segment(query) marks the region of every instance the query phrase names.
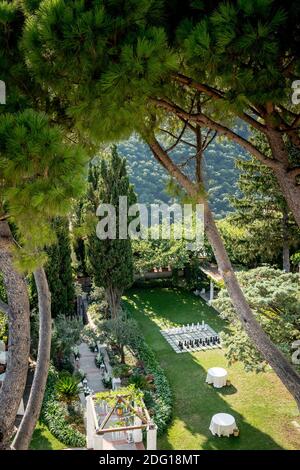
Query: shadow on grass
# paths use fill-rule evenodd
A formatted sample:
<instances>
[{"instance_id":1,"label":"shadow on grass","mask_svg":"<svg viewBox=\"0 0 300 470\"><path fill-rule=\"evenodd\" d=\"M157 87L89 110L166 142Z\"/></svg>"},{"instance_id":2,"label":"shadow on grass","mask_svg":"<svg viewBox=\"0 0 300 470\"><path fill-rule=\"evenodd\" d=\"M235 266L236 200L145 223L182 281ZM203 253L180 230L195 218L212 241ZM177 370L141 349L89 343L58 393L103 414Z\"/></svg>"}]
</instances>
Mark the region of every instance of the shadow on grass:
<instances>
[{"instance_id":1,"label":"shadow on grass","mask_svg":"<svg viewBox=\"0 0 300 470\"><path fill-rule=\"evenodd\" d=\"M181 449L191 450L199 448L204 449L228 449L232 450L247 449L278 449L282 448L271 436L248 423L246 418L221 397L236 394L238 391L234 384L224 389L216 389L205 383L207 368L220 365L217 361L224 361L223 353L219 350L211 350L207 352L176 354L162 336L159 330L167 326L178 325L200 321L204 320L218 332L225 330L225 324L213 309L205 304L202 300L178 289L163 289L142 289L129 291L125 302L139 324L148 343L154 351L169 380L174 396L173 421L176 431L172 430L172 438L169 432L160 438L160 449L176 449L173 442L177 441ZM233 415L240 430L240 437L221 438L212 436L209 430L210 421L213 415L221 412L228 413Z\"/></svg>"},{"instance_id":2,"label":"shadow on grass","mask_svg":"<svg viewBox=\"0 0 300 470\"><path fill-rule=\"evenodd\" d=\"M34 431L32 439L30 445L30 450L60 450L66 447L52 435L48 428L42 423L38 423L38 424Z\"/></svg>"},{"instance_id":3,"label":"shadow on grass","mask_svg":"<svg viewBox=\"0 0 300 470\"><path fill-rule=\"evenodd\" d=\"M224 396L236 394L238 392L237 388L234 385L230 384L232 385L221 388L217 390L217 393Z\"/></svg>"}]
</instances>

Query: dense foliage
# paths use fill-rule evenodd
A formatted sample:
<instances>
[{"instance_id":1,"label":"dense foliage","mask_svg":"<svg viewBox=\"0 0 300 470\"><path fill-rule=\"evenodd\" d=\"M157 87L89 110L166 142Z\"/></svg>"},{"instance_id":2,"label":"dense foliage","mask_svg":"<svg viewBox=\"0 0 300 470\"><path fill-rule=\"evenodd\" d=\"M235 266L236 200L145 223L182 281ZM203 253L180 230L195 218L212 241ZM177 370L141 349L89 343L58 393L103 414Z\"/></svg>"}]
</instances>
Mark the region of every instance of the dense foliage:
<instances>
[{"instance_id":1,"label":"dense foliage","mask_svg":"<svg viewBox=\"0 0 300 470\"><path fill-rule=\"evenodd\" d=\"M51 313L54 318L61 314L67 315L72 315L74 312L74 301L75 293L72 268L71 251L68 221L67 219L60 218L56 218L53 223L56 239L56 243L47 249L48 260L45 268L49 287L51 294Z\"/></svg>"},{"instance_id":2,"label":"dense foliage","mask_svg":"<svg viewBox=\"0 0 300 470\"><path fill-rule=\"evenodd\" d=\"M239 171L235 165L236 159L241 158L245 159L245 155L237 145L223 141L213 141L205 152L203 160L203 169L205 176L206 185L212 209L217 218L223 217L229 212L233 210L229 200L229 196L238 196L240 193L237 186ZM155 159L147 146L139 139L134 135L127 141L118 144L119 152L127 158L129 180L133 183L140 203L153 204L162 202L167 203L173 200L167 192L166 187L169 178L167 173ZM173 152L174 160L179 163L191 157L193 151L191 147L178 146ZM193 168L193 162L191 161L189 166L191 171Z\"/></svg>"},{"instance_id":3,"label":"dense foliage","mask_svg":"<svg viewBox=\"0 0 300 470\"><path fill-rule=\"evenodd\" d=\"M49 372L46 390L41 413L41 420L46 424L53 435L67 446L72 447L85 447L86 443L86 439L85 436L73 427L66 421L67 409L67 405L57 400L56 395L56 385L59 377L57 372L51 368Z\"/></svg>"},{"instance_id":4,"label":"dense foliage","mask_svg":"<svg viewBox=\"0 0 300 470\"><path fill-rule=\"evenodd\" d=\"M64 315L60 314L55 320L53 326L51 348L51 357L55 366L59 369L70 369L71 373L74 368L70 362L70 358L72 350L75 345L79 343L81 337L82 323L79 319L73 319L69 318Z\"/></svg>"},{"instance_id":5,"label":"dense foliage","mask_svg":"<svg viewBox=\"0 0 300 470\"><path fill-rule=\"evenodd\" d=\"M133 281L133 264L131 242L127 235L127 221L125 226L126 232L125 236L121 234L119 225L122 217L121 212L125 210L126 215L129 207L136 202L136 197L132 186L129 182L126 169L126 161L118 155L116 147L113 147L110 155L100 161L92 163L89 170L88 187L84 209L87 234L86 241L86 253L88 270L96 285L105 289L106 296L112 317L116 317L119 309L120 299L124 289L130 287ZM104 207L108 203L115 212L108 217L109 211ZM121 196L125 198L125 209L120 201ZM96 216L96 211L102 207L101 213L97 213L99 220ZM101 234L97 230L101 225Z\"/></svg>"},{"instance_id":6,"label":"dense foliage","mask_svg":"<svg viewBox=\"0 0 300 470\"><path fill-rule=\"evenodd\" d=\"M298 274L287 273L268 267L261 267L244 272L237 273L238 278L248 301L260 324L273 341L291 361L292 351L292 342L300 338L300 283ZM240 360L245 366L246 370L255 370L260 371L265 369L267 365L244 331L237 317L226 290L222 289L217 298L213 303L221 313L221 316L229 321L229 332L223 335L224 344L227 348L226 356L230 363Z\"/></svg>"}]
</instances>

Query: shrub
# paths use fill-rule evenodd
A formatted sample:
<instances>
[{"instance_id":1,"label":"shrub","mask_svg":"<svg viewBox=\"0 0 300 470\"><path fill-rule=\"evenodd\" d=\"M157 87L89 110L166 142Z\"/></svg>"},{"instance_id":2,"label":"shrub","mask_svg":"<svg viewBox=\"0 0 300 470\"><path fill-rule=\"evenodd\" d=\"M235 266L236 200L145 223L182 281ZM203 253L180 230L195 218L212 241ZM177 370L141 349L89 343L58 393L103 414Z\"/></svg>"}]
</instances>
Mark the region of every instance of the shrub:
<instances>
[{"instance_id":1,"label":"shrub","mask_svg":"<svg viewBox=\"0 0 300 470\"><path fill-rule=\"evenodd\" d=\"M50 367L47 384L42 407L40 420L46 424L53 435L67 446L74 447L86 447L86 438L84 434L75 429L66 421L66 417L68 414L67 404L60 402L56 400L55 386L59 377L58 372L52 367Z\"/></svg>"},{"instance_id":2,"label":"shrub","mask_svg":"<svg viewBox=\"0 0 300 470\"><path fill-rule=\"evenodd\" d=\"M55 390L59 399L64 402L69 404L78 399L79 390L78 386L80 381L75 377L67 373L63 373L65 374L61 374L55 385Z\"/></svg>"},{"instance_id":3,"label":"shrub","mask_svg":"<svg viewBox=\"0 0 300 470\"><path fill-rule=\"evenodd\" d=\"M109 378L103 378L102 381L105 388L110 389L112 388L112 380L109 376Z\"/></svg>"},{"instance_id":4,"label":"shrub","mask_svg":"<svg viewBox=\"0 0 300 470\"><path fill-rule=\"evenodd\" d=\"M149 383L147 380L146 376L139 374L133 374L129 379L128 383L131 384L135 385L136 388L143 390L149 388Z\"/></svg>"},{"instance_id":5,"label":"shrub","mask_svg":"<svg viewBox=\"0 0 300 470\"><path fill-rule=\"evenodd\" d=\"M95 363L98 368L100 368L100 366L103 362L104 364L104 358L101 352L99 352L95 358Z\"/></svg>"},{"instance_id":6,"label":"shrub","mask_svg":"<svg viewBox=\"0 0 300 470\"><path fill-rule=\"evenodd\" d=\"M114 366L112 372L113 377L116 377L125 378L129 376L130 368L131 367L126 364L119 364L121 365Z\"/></svg>"}]
</instances>

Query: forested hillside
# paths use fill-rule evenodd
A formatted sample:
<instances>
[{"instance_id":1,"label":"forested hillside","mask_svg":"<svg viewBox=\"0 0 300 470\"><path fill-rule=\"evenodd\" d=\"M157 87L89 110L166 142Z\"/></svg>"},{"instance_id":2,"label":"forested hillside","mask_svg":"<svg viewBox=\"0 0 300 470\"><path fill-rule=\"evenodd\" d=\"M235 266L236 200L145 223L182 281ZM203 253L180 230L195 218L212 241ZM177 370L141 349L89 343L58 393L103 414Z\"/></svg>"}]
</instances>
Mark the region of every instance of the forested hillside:
<instances>
[{"instance_id":1,"label":"forested hillside","mask_svg":"<svg viewBox=\"0 0 300 470\"><path fill-rule=\"evenodd\" d=\"M205 152L205 156L203 169L207 176L207 188L213 210L217 218L222 218L229 212L233 210L228 200L228 196L238 195L239 191L237 187L237 182L239 174L239 170L235 167L235 160L238 158L245 158L245 153L236 145L226 140L219 141L215 140L209 146ZM120 143L118 147L120 153L127 158L128 166L128 173L138 195L139 202L146 203L168 202L172 200L166 191L166 186L168 179L168 175L161 166L156 161L147 146L135 136L127 141ZM173 153L174 160L181 163L185 162L188 158L194 152L194 148L179 145ZM191 160L184 168L190 174L193 170L193 164Z\"/></svg>"}]
</instances>

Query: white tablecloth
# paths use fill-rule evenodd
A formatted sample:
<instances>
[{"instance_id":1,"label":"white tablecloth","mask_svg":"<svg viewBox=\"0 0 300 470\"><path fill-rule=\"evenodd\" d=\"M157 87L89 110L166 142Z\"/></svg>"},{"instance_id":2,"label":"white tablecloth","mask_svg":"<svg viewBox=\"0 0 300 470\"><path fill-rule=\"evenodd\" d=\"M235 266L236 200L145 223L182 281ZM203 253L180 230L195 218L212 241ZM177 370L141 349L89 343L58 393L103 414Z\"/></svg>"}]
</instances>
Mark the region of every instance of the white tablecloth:
<instances>
[{"instance_id":1,"label":"white tablecloth","mask_svg":"<svg viewBox=\"0 0 300 470\"><path fill-rule=\"evenodd\" d=\"M7 361L6 356L7 358L7 353L5 352L0 351L0 364L4 364L2 365L6 364Z\"/></svg>"},{"instance_id":2,"label":"white tablecloth","mask_svg":"<svg viewBox=\"0 0 300 470\"><path fill-rule=\"evenodd\" d=\"M228 375L226 370L220 367L214 367L209 369L207 373L206 382L210 384L214 384L212 385L217 388L221 388L226 385L227 378L227 374Z\"/></svg>"},{"instance_id":3,"label":"white tablecloth","mask_svg":"<svg viewBox=\"0 0 300 470\"><path fill-rule=\"evenodd\" d=\"M229 414L225 413L218 413L212 417L211 423L209 428L213 435L223 436L227 436L228 437L232 434L234 429L237 428L235 420L233 416Z\"/></svg>"}]
</instances>

